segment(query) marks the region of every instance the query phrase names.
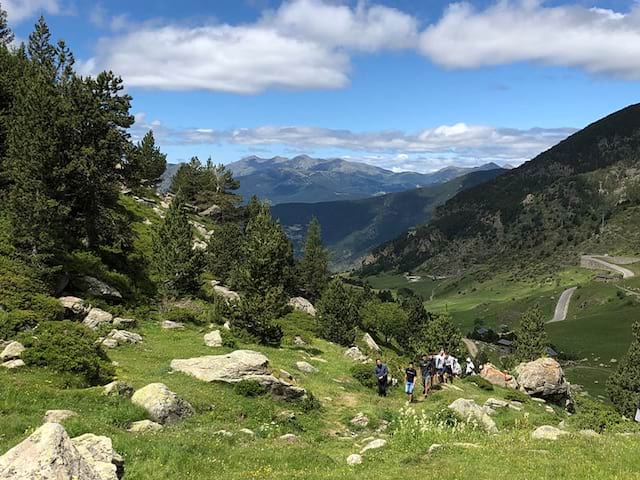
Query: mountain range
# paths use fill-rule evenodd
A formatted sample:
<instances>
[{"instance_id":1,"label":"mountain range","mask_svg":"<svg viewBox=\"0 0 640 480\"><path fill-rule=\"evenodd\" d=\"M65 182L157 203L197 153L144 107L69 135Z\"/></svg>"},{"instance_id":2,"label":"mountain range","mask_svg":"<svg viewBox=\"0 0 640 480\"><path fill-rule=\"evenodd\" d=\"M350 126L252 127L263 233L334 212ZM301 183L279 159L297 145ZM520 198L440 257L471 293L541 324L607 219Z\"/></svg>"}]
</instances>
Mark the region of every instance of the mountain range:
<instances>
[{"instance_id":1,"label":"mountain range","mask_svg":"<svg viewBox=\"0 0 640 480\"><path fill-rule=\"evenodd\" d=\"M239 193L247 200L254 195L273 204L299 202L308 203L359 199L440 184L474 171L494 170L502 167L492 163L470 168L450 166L431 173L395 172L360 162L349 161L337 158L327 159L317 159L303 154L292 158L281 157L263 158L253 156L247 157L227 165L240 183ZM173 176L180 164L168 164L160 189L164 191L168 190Z\"/></svg>"},{"instance_id":2,"label":"mountain range","mask_svg":"<svg viewBox=\"0 0 640 480\"><path fill-rule=\"evenodd\" d=\"M459 192L490 180L508 170L498 168L482 170L469 173L440 184L394 193L362 199L312 203L285 203L272 206L272 213L282 224L293 243L296 251L300 250L306 231L306 227L312 217L316 217L321 223L323 241L330 250L332 267L337 270L347 269L355 265L372 249L408 229L427 222L435 208Z\"/></svg>"},{"instance_id":3,"label":"mountain range","mask_svg":"<svg viewBox=\"0 0 640 480\"><path fill-rule=\"evenodd\" d=\"M516 270L575 264L580 253L634 254L640 252L640 126L640 103L623 109L591 124L525 164L481 185L460 192L437 209L431 221L415 230L407 232L375 249L364 262L363 272L427 270L433 273L453 274L488 265L492 268Z\"/></svg>"}]
</instances>

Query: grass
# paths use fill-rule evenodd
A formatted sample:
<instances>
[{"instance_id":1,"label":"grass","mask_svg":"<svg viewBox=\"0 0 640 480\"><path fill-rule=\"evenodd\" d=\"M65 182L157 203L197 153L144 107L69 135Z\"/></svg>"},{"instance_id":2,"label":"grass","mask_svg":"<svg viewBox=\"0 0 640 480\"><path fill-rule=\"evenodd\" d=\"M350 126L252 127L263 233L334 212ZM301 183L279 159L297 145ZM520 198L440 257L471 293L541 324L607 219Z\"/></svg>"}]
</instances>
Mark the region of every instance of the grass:
<instances>
[{"instance_id":1,"label":"grass","mask_svg":"<svg viewBox=\"0 0 640 480\"><path fill-rule=\"evenodd\" d=\"M146 412L125 399L104 397L99 387L81 390L62 390L56 384L56 378L45 370L27 368L16 372L0 371L0 452L10 448L39 426L46 409L71 408L80 415L66 421L65 426L72 436L88 432L109 436L126 461L126 479L201 479L212 478L241 479L277 479L424 478L425 471L437 465L437 475L442 478L496 479L508 472L510 478L639 478L635 454L640 443L639 439L606 435L596 440L598 447L576 435L552 443L530 440L530 430L541 424L556 424L566 417L560 409L550 413L534 401L525 403L525 412L501 410L494 419L502 433L493 437L473 429L441 429L423 422L435 418L436 413L458 397L473 398L481 405L489 396L501 398L506 392L502 389L486 392L466 382L456 382L463 391L443 390L413 405L415 416L401 414L406 399L399 389L393 389L389 397L382 399L349 376L351 360L344 356L342 347L314 338L307 348L288 346L272 348L243 344L237 348L258 349L269 357L273 367L287 370L294 375L300 384L315 394L324 405L321 411L304 412L298 404L275 401L269 397L244 398L226 384L208 384L168 369L171 359L227 352L226 348L212 349L204 345L202 337L206 330L191 326L183 331L164 331L152 322L144 322L139 330L145 336L142 345L121 347L109 352L112 359L118 363L117 376L138 388L152 382L163 382L193 405L198 414L156 434L132 434L125 431L130 422L146 418ZM360 450L370 436L387 438L389 445L383 450L366 452L363 465L348 468L345 457ZM480 448L448 447L431 455L426 452L432 443L472 442ZM352 429L348 421L362 410L372 421L365 429ZM308 361L319 369L318 373L302 374L293 367L298 359ZM293 432L301 438L297 444L285 444L276 437ZM392 421L386 434L374 433L382 418ZM256 431L255 439L238 432L242 427ZM214 435L221 428L235 433L229 438ZM283 420L282 411L294 411L295 420ZM400 359L390 355L391 365L400 365Z\"/></svg>"}]
</instances>

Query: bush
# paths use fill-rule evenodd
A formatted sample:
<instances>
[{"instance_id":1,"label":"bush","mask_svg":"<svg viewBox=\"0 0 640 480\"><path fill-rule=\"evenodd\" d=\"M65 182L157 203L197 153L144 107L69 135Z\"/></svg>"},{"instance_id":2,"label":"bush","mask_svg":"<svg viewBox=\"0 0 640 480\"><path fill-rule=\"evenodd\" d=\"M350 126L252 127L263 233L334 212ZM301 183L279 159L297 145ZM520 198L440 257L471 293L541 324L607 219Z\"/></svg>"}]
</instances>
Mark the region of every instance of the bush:
<instances>
[{"instance_id":1,"label":"bush","mask_svg":"<svg viewBox=\"0 0 640 480\"><path fill-rule=\"evenodd\" d=\"M234 310L231 322L234 333L245 334L264 345L273 346L279 346L283 335L281 327L275 323L276 319L287 313L289 309L284 291L279 287L269 289L263 294L243 295Z\"/></svg>"},{"instance_id":2,"label":"bush","mask_svg":"<svg viewBox=\"0 0 640 480\"><path fill-rule=\"evenodd\" d=\"M438 425L451 428L456 427L459 423L463 423L455 412L449 408L443 408L433 413L433 421Z\"/></svg>"},{"instance_id":3,"label":"bush","mask_svg":"<svg viewBox=\"0 0 640 480\"><path fill-rule=\"evenodd\" d=\"M474 375L465 377L464 381L475 385L483 390L490 391L494 391L494 386L489 381L478 375Z\"/></svg>"},{"instance_id":4,"label":"bush","mask_svg":"<svg viewBox=\"0 0 640 480\"><path fill-rule=\"evenodd\" d=\"M590 429L600 433L606 430L611 430L624 421L621 415L612 407L603 403L587 398L581 398L576 401L576 413L571 419L572 423L579 429Z\"/></svg>"},{"instance_id":5,"label":"bush","mask_svg":"<svg viewBox=\"0 0 640 480\"><path fill-rule=\"evenodd\" d=\"M13 338L22 331L29 330L38 325L38 318L34 311L27 310L16 310L9 312L0 311L0 339L7 340Z\"/></svg>"},{"instance_id":6,"label":"bush","mask_svg":"<svg viewBox=\"0 0 640 480\"><path fill-rule=\"evenodd\" d=\"M26 349L21 357L29 365L46 367L54 371L64 374L72 374L79 377L82 385L96 385L105 383L113 379L114 369L109 359L101 347L95 344L96 338L95 333L80 324L69 321L62 321L58 322L42 322L35 332L21 335L21 340Z\"/></svg>"},{"instance_id":7,"label":"bush","mask_svg":"<svg viewBox=\"0 0 640 480\"><path fill-rule=\"evenodd\" d=\"M237 344L236 340L232 333L225 329L221 329L220 332L222 340L222 345L225 347L232 348L236 348Z\"/></svg>"},{"instance_id":8,"label":"bush","mask_svg":"<svg viewBox=\"0 0 640 480\"><path fill-rule=\"evenodd\" d=\"M511 401L516 401L521 403L525 403L529 401L530 397L526 394L518 390L509 390L504 396L505 399Z\"/></svg>"},{"instance_id":9,"label":"bush","mask_svg":"<svg viewBox=\"0 0 640 480\"><path fill-rule=\"evenodd\" d=\"M175 322L196 324L198 325L202 323L195 312L184 308L175 308L163 314L163 319Z\"/></svg>"},{"instance_id":10,"label":"bush","mask_svg":"<svg viewBox=\"0 0 640 480\"><path fill-rule=\"evenodd\" d=\"M245 397L256 397L265 395L268 389L256 381L252 380L242 380L235 385L234 389L236 393Z\"/></svg>"},{"instance_id":11,"label":"bush","mask_svg":"<svg viewBox=\"0 0 640 480\"><path fill-rule=\"evenodd\" d=\"M300 406L303 411L308 413L312 411L321 410L322 406L321 402L316 398L312 392L308 391L306 395L302 399L300 402Z\"/></svg>"},{"instance_id":12,"label":"bush","mask_svg":"<svg viewBox=\"0 0 640 480\"><path fill-rule=\"evenodd\" d=\"M373 366L368 364L356 364L351 367L350 370L351 375L362 385L368 388L375 388L377 385L377 381L373 372Z\"/></svg>"}]
</instances>

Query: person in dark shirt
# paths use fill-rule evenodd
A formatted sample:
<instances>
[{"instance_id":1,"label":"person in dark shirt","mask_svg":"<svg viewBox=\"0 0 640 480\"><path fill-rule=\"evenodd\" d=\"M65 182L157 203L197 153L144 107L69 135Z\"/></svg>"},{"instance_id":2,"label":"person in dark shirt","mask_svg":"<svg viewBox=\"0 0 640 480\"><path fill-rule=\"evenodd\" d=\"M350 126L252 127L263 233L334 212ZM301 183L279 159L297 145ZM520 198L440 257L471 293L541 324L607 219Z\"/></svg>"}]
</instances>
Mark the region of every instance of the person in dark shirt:
<instances>
[{"instance_id":1,"label":"person in dark shirt","mask_svg":"<svg viewBox=\"0 0 640 480\"><path fill-rule=\"evenodd\" d=\"M376 375L378 386L378 392L379 396L386 397L386 392L388 380L388 370L387 365L383 363L381 359L376 359L376 366L374 370L374 374Z\"/></svg>"},{"instance_id":2,"label":"person in dark shirt","mask_svg":"<svg viewBox=\"0 0 640 480\"><path fill-rule=\"evenodd\" d=\"M409 403L413 402L413 393L416 379L417 375L417 372L414 366L413 362L409 362L409 367L405 369L406 380L405 387L405 392L408 396L408 401Z\"/></svg>"},{"instance_id":3,"label":"person in dark shirt","mask_svg":"<svg viewBox=\"0 0 640 480\"><path fill-rule=\"evenodd\" d=\"M432 385L432 380L435 373L435 365L434 360L432 355L428 355L422 355L420 362L419 363L423 387L423 395L427 396L429 392Z\"/></svg>"}]
</instances>

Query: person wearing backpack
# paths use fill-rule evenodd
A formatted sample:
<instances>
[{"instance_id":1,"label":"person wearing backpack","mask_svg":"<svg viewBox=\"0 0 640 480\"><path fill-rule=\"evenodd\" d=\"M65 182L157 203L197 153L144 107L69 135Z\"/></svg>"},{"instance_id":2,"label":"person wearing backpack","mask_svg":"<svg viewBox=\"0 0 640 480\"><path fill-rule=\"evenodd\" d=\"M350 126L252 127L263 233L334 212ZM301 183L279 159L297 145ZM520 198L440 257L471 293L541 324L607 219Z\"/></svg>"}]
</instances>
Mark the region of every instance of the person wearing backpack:
<instances>
[{"instance_id":1,"label":"person wearing backpack","mask_svg":"<svg viewBox=\"0 0 640 480\"><path fill-rule=\"evenodd\" d=\"M414 366L414 362L410 362L408 368L405 369L405 374L406 378L405 385L405 392L408 396L408 403L413 403L413 393L417 376L417 372Z\"/></svg>"},{"instance_id":2,"label":"person wearing backpack","mask_svg":"<svg viewBox=\"0 0 640 480\"><path fill-rule=\"evenodd\" d=\"M382 397L386 397L387 392L388 376L388 369L387 365L383 363L381 359L378 358L376 361L376 366L374 370L374 373L376 377L378 386L378 394Z\"/></svg>"}]
</instances>

